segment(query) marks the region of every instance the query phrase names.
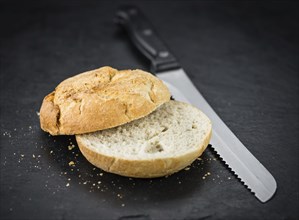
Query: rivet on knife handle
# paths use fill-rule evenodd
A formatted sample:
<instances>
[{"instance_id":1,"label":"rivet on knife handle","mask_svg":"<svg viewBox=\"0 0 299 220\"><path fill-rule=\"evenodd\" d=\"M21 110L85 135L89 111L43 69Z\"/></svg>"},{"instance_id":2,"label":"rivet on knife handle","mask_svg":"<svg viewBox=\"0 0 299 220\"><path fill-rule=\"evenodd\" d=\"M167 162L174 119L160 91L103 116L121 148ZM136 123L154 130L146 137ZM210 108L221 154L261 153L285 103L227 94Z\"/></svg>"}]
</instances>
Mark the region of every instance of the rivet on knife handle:
<instances>
[{"instance_id":1,"label":"rivet on knife handle","mask_svg":"<svg viewBox=\"0 0 299 220\"><path fill-rule=\"evenodd\" d=\"M140 51L144 55L151 61L151 70L156 73L167 70L180 68L180 66L173 54L169 51L165 45L159 38L155 32L150 24L138 8L131 6L122 6L117 12L117 23L123 27L127 32L130 38L135 45Z\"/></svg>"}]
</instances>

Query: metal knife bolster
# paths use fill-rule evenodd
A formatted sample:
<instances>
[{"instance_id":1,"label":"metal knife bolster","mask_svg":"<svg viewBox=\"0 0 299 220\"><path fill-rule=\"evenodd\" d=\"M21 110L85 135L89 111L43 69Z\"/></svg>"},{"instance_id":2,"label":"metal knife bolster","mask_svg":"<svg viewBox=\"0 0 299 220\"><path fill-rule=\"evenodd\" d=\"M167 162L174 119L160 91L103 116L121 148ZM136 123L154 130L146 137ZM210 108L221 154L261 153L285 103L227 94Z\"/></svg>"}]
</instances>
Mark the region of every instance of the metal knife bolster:
<instances>
[{"instance_id":1,"label":"metal knife bolster","mask_svg":"<svg viewBox=\"0 0 299 220\"><path fill-rule=\"evenodd\" d=\"M274 194L277 187L275 179L261 163L257 160L223 122L206 101L180 66L174 55L167 49L165 45L158 37L149 23L138 9L135 7L126 6L119 9L117 13L117 21L128 33L132 41L142 54L146 56L151 62L151 70L161 79L165 82L176 100L188 102L199 108L211 119L213 126L212 137L211 142L212 146L224 161L241 180L255 195L260 201L265 202L269 200Z\"/></svg>"}]
</instances>

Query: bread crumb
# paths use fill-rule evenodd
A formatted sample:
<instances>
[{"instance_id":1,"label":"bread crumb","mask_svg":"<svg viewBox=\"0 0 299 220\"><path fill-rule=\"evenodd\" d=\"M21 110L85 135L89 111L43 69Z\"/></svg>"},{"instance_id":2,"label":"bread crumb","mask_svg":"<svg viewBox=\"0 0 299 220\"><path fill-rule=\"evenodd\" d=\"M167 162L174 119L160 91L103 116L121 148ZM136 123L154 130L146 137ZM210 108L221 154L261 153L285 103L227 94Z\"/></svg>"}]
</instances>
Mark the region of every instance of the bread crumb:
<instances>
[{"instance_id":1,"label":"bread crumb","mask_svg":"<svg viewBox=\"0 0 299 220\"><path fill-rule=\"evenodd\" d=\"M121 194L117 194L117 198L118 196L121 200L123 197Z\"/></svg>"},{"instance_id":2,"label":"bread crumb","mask_svg":"<svg viewBox=\"0 0 299 220\"><path fill-rule=\"evenodd\" d=\"M103 176L103 173L98 174L101 176Z\"/></svg>"},{"instance_id":3,"label":"bread crumb","mask_svg":"<svg viewBox=\"0 0 299 220\"><path fill-rule=\"evenodd\" d=\"M202 179L205 179L207 177L203 176Z\"/></svg>"},{"instance_id":4,"label":"bread crumb","mask_svg":"<svg viewBox=\"0 0 299 220\"><path fill-rule=\"evenodd\" d=\"M211 175L211 173L209 172L207 172L207 175Z\"/></svg>"},{"instance_id":5,"label":"bread crumb","mask_svg":"<svg viewBox=\"0 0 299 220\"><path fill-rule=\"evenodd\" d=\"M101 184L101 181L98 181L98 184Z\"/></svg>"},{"instance_id":6,"label":"bread crumb","mask_svg":"<svg viewBox=\"0 0 299 220\"><path fill-rule=\"evenodd\" d=\"M199 158L196 159L200 161L202 160L199 156Z\"/></svg>"},{"instance_id":7,"label":"bread crumb","mask_svg":"<svg viewBox=\"0 0 299 220\"><path fill-rule=\"evenodd\" d=\"M26 155L22 154L19 156L23 157Z\"/></svg>"},{"instance_id":8,"label":"bread crumb","mask_svg":"<svg viewBox=\"0 0 299 220\"><path fill-rule=\"evenodd\" d=\"M3 136L8 136L10 139L12 137L10 132L7 132L7 131L3 133ZM24 134L24 136L25 136L25 135Z\"/></svg>"},{"instance_id":9,"label":"bread crumb","mask_svg":"<svg viewBox=\"0 0 299 220\"><path fill-rule=\"evenodd\" d=\"M34 154L31 156L34 158L36 158Z\"/></svg>"},{"instance_id":10,"label":"bread crumb","mask_svg":"<svg viewBox=\"0 0 299 220\"><path fill-rule=\"evenodd\" d=\"M40 116L40 112L36 111L37 116Z\"/></svg>"},{"instance_id":11,"label":"bread crumb","mask_svg":"<svg viewBox=\"0 0 299 220\"><path fill-rule=\"evenodd\" d=\"M69 166L75 166L75 165L74 161L70 161L69 164Z\"/></svg>"},{"instance_id":12,"label":"bread crumb","mask_svg":"<svg viewBox=\"0 0 299 220\"><path fill-rule=\"evenodd\" d=\"M121 204L122 207L126 206L124 205L126 204Z\"/></svg>"},{"instance_id":13,"label":"bread crumb","mask_svg":"<svg viewBox=\"0 0 299 220\"><path fill-rule=\"evenodd\" d=\"M75 147L74 143L73 145L72 142L69 143L71 143L68 147L68 150L72 150L74 147L75 149Z\"/></svg>"},{"instance_id":14,"label":"bread crumb","mask_svg":"<svg viewBox=\"0 0 299 220\"><path fill-rule=\"evenodd\" d=\"M68 183L67 182L66 187L69 187L70 184Z\"/></svg>"},{"instance_id":15,"label":"bread crumb","mask_svg":"<svg viewBox=\"0 0 299 220\"><path fill-rule=\"evenodd\" d=\"M187 167L183 170L187 170L186 171L190 170L190 167Z\"/></svg>"}]
</instances>

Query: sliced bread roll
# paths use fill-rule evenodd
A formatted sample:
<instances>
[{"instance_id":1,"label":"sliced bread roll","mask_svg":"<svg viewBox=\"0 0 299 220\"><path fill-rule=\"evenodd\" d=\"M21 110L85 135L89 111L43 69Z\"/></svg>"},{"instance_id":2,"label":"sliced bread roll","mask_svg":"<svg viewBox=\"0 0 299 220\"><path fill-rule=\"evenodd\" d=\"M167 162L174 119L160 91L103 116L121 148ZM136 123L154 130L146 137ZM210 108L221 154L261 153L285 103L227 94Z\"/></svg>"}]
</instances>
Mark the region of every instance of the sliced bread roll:
<instances>
[{"instance_id":1,"label":"sliced bread roll","mask_svg":"<svg viewBox=\"0 0 299 220\"><path fill-rule=\"evenodd\" d=\"M139 70L127 70L119 71L110 67L103 67L98 69L86 72L67 79L60 83L55 90L44 98L40 111L40 120L41 128L53 135L62 135L81 134L114 127L145 116L153 111L162 104L170 100L170 94L168 89L161 80L149 73Z\"/></svg>"},{"instance_id":2,"label":"sliced bread roll","mask_svg":"<svg viewBox=\"0 0 299 220\"><path fill-rule=\"evenodd\" d=\"M200 110L188 104L176 101L171 101L162 105L155 111L147 116L118 127L87 134L76 135L77 142L82 153L90 163L108 172L130 177L145 178L159 177L171 174L180 170L191 164L195 159L201 155L208 145L211 135L211 123L207 116L203 114Z\"/></svg>"}]
</instances>

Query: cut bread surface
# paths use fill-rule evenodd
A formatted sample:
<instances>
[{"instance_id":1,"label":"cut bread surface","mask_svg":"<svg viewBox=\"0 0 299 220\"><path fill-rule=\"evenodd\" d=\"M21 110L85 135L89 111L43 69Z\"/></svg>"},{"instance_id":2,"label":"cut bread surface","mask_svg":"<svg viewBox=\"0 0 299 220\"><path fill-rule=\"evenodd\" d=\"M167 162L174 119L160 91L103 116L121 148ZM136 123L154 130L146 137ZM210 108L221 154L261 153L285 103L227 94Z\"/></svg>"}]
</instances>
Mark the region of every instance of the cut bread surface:
<instances>
[{"instance_id":1,"label":"cut bread surface","mask_svg":"<svg viewBox=\"0 0 299 220\"><path fill-rule=\"evenodd\" d=\"M192 163L206 148L209 142L211 134L211 122L200 110L188 104L175 101L171 101L162 105L155 111L145 117L131 122L124 125L109 129L81 135L75 135L82 154L94 165L106 171L126 176L146 178L164 176L176 172Z\"/></svg>"}]
</instances>

